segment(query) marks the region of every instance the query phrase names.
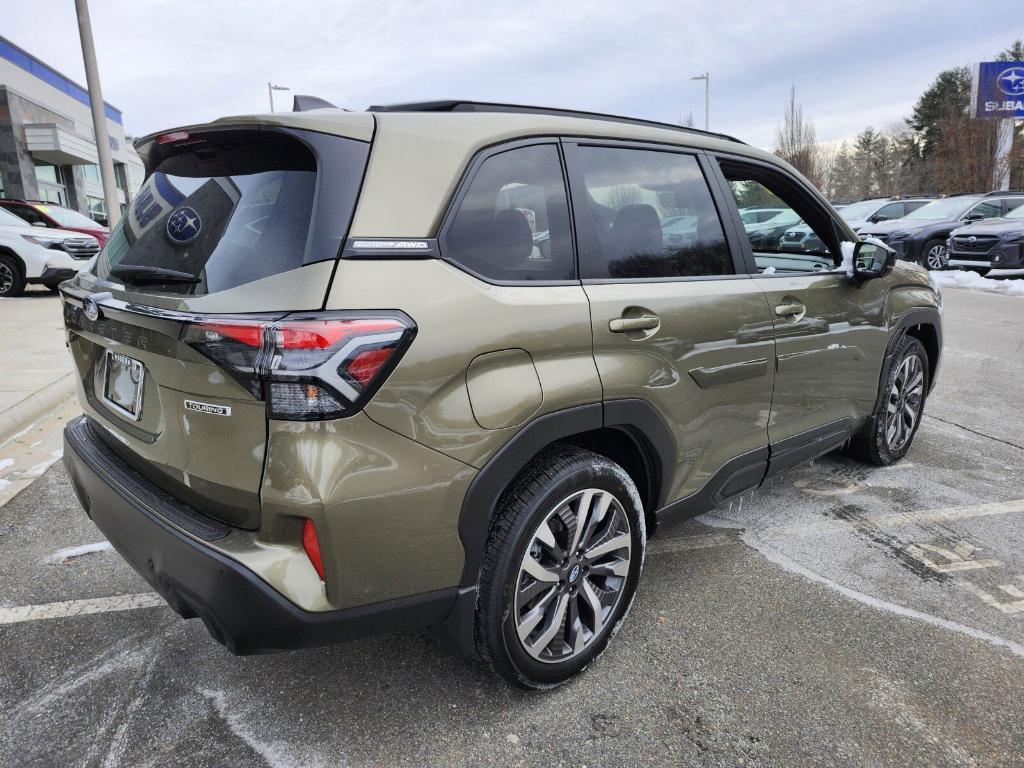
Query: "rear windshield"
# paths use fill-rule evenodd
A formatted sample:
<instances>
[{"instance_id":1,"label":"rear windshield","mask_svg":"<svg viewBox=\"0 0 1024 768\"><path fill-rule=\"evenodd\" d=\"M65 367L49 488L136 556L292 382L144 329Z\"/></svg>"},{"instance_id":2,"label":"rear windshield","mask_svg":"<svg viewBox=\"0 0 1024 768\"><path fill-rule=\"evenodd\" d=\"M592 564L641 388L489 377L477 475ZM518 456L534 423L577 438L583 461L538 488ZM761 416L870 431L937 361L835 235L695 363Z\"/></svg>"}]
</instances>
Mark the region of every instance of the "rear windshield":
<instances>
[{"instance_id":1,"label":"rear windshield","mask_svg":"<svg viewBox=\"0 0 1024 768\"><path fill-rule=\"evenodd\" d=\"M333 219L317 228L314 205L318 190L318 156L309 145L284 133L236 132L205 137L192 149L174 151L153 169L107 243L95 267L98 277L155 292L195 295L215 293L290 270L318 260L337 257L350 219L365 163L364 143L320 135L318 142L359 146L358 153L332 153L342 167L332 167ZM160 282L161 270L172 273L173 280Z\"/></svg>"}]
</instances>

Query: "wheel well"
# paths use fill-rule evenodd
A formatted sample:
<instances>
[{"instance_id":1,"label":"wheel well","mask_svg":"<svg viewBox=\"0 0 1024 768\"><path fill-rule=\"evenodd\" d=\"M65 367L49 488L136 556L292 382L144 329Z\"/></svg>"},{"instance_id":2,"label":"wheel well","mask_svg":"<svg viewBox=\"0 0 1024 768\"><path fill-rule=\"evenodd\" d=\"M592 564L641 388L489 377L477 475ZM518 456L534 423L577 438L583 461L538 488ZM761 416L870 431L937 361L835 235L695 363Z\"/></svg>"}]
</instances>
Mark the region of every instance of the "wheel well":
<instances>
[{"instance_id":1,"label":"wheel well","mask_svg":"<svg viewBox=\"0 0 1024 768\"><path fill-rule=\"evenodd\" d=\"M929 385L933 379L939 355L939 346L938 337L935 327L926 323L916 325L912 326L906 330L907 335L911 336L919 340L925 348L927 354L929 367Z\"/></svg>"},{"instance_id":2,"label":"wheel well","mask_svg":"<svg viewBox=\"0 0 1024 768\"><path fill-rule=\"evenodd\" d=\"M0 247L0 256L9 256L14 261L15 265L20 271L22 279L24 278L26 273L26 268L24 262L16 253L9 249L4 247Z\"/></svg>"},{"instance_id":3,"label":"wheel well","mask_svg":"<svg viewBox=\"0 0 1024 768\"><path fill-rule=\"evenodd\" d=\"M556 441L587 449L604 456L620 465L632 479L640 495L645 514L645 521L649 535L653 533L656 520L654 513L659 495L659 479L649 456L649 449L645 447L641 437L624 428L612 427L606 427L580 433Z\"/></svg>"}]
</instances>

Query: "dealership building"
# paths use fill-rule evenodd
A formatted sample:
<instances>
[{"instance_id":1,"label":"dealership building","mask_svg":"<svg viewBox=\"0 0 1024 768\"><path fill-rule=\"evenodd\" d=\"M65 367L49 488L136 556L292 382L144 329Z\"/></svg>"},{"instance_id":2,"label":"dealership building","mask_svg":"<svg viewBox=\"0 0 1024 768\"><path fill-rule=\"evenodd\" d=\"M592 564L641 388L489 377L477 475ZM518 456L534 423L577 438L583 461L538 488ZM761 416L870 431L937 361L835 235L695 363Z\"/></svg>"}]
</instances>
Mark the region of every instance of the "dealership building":
<instances>
[{"instance_id":1,"label":"dealership building","mask_svg":"<svg viewBox=\"0 0 1024 768\"><path fill-rule=\"evenodd\" d=\"M5 38L0 37L0 197L38 200L63 205L101 220L107 219L88 91ZM105 102L107 127L113 158L118 196L122 211L143 182L144 166L125 134L120 110Z\"/></svg>"}]
</instances>

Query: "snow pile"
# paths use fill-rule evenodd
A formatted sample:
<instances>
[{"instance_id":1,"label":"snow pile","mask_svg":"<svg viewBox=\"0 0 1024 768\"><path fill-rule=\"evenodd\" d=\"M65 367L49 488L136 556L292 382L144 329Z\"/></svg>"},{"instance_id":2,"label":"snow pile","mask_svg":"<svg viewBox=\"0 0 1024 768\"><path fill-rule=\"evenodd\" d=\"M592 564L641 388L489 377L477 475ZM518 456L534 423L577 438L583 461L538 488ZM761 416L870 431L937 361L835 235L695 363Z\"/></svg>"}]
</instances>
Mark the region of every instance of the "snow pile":
<instances>
[{"instance_id":1,"label":"snow pile","mask_svg":"<svg viewBox=\"0 0 1024 768\"><path fill-rule=\"evenodd\" d=\"M838 272L844 272L852 278L854 274L854 264L853 260L855 247L854 243L847 241L843 241L841 245L842 263L831 271Z\"/></svg>"},{"instance_id":2,"label":"snow pile","mask_svg":"<svg viewBox=\"0 0 1024 768\"><path fill-rule=\"evenodd\" d=\"M108 540L100 542L62 549L52 554L42 558L38 562L41 564L49 564L60 565L70 559L82 556L88 554L110 550L112 546Z\"/></svg>"},{"instance_id":3,"label":"snow pile","mask_svg":"<svg viewBox=\"0 0 1024 768\"><path fill-rule=\"evenodd\" d=\"M987 291L1013 296L1024 296L1024 280L1016 279L998 280L982 276L972 271L955 271L932 272L931 275L936 284L942 287L948 287Z\"/></svg>"}]
</instances>

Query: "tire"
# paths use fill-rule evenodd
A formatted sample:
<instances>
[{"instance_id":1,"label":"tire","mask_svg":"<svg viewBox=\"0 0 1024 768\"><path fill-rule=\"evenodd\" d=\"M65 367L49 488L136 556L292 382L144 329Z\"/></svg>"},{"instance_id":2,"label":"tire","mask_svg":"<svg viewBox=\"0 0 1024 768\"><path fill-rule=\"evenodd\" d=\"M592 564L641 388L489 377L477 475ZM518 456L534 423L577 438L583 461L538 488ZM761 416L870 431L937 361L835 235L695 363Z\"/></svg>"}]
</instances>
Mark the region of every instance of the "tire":
<instances>
[{"instance_id":1,"label":"tire","mask_svg":"<svg viewBox=\"0 0 1024 768\"><path fill-rule=\"evenodd\" d=\"M946 269L946 265L944 259L946 255L946 244L944 239L940 238L934 238L927 241L924 245L922 252L922 262L929 271L938 271Z\"/></svg>"},{"instance_id":2,"label":"tire","mask_svg":"<svg viewBox=\"0 0 1024 768\"><path fill-rule=\"evenodd\" d=\"M542 451L514 480L497 504L485 548L475 618L475 643L478 656L497 674L519 687L530 689L552 688L580 673L605 650L631 606L643 564L646 542L643 508L633 482L621 467L600 454L558 443ZM585 520L575 548L571 546L580 516ZM572 549L583 551L581 558Z\"/></svg>"},{"instance_id":3,"label":"tire","mask_svg":"<svg viewBox=\"0 0 1024 768\"><path fill-rule=\"evenodd\" d=\"M22 295L25 287L25 282L19 266L15 260L9 256L0 254L0 297L5 298L16 297Z\"/></svg>"},{"instance_id":4,"label":"tire","mask_svg":"<svg viewBox=\"0 0 1024 768\"><path fill-rule=\"evenodd\" d=\"M907 335L900 343L883 380L883 395L880 403L863 428L851 441L850 453L862 461L879 466L887 466L901 459L910 450L920 424L928 392L930 372L926 350L919 340ZM894 417L890 418L891 408L896 408ZM913 412L913 419L909 422L909 412ZM894 423L895 415L899 416L898 423Z\"/></svg>"}]
</instances>

